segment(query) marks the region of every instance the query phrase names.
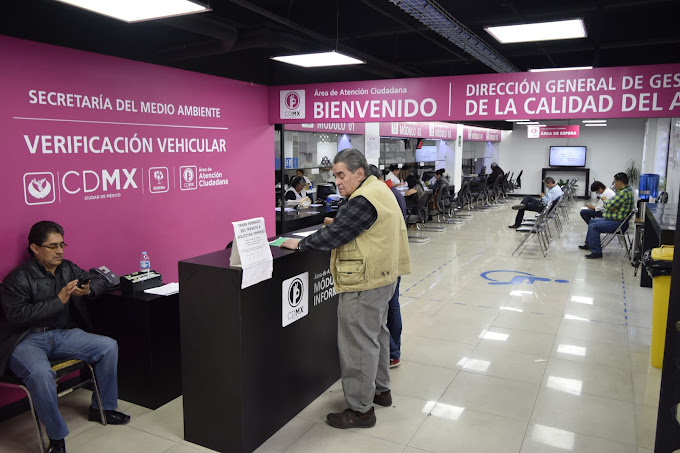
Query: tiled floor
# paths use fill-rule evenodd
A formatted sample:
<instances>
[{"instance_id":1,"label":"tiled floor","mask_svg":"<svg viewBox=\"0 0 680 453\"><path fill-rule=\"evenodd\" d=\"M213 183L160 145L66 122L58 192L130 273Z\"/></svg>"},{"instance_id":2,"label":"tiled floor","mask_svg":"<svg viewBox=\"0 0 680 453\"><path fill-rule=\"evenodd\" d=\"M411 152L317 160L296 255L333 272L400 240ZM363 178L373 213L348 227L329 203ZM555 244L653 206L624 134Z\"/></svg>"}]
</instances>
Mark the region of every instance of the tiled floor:
<instances>
[{"instance_id":1,"label":"tiled floor","mask_svg":"<svg viewBox=\"0 0 680 453\"><path fill-rule=\"evenodd\" d=\"M588 261L577 247L584 240L585 226L575 209L561 239L554 238L548 257L543 258L533 238L520 256L511 256L521 234L507 228L516 213L506 205L499 209L475 212L463 225L447 225L447 232L423 232L432 239L426 244L411 244L414 273L401 280L401 301L404 324L402 365L392 370L393 407L376 407L377 425L371 429L336 430L324 423L326 413L345 409L341 386L336 383L256 451L260 453L316 453L320 452L421 453L549 453L556 452L610 453L652 453L661 373L649 365L652 290L641 287L619 245L613 242L602 260ZM131 424L121 427L101 426L83 419L90 395L83 389L59 400L71 432L67 440L68 452L189 453L208 450L183 440L181 397L154 412L122 401L119 408L133 416ZM0 453L37 452L29 417L23 415L0 424ZM529 284L493 285L479 275L495 269L509 272L491 274L498 280L509 281L517 270L550 279Z\"/></svg>"}]
</instances>

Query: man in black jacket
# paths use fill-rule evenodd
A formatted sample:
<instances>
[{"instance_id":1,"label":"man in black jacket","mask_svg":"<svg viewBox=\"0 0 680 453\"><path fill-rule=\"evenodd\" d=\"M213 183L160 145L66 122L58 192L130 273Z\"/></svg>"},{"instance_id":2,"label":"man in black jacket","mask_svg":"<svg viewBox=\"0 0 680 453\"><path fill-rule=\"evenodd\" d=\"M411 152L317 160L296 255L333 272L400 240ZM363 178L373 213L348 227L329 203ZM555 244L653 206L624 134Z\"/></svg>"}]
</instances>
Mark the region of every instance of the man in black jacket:
<instances>
[{"instance_id":1,"label":"man in black jacket","mask_svg":"<svg viewBox=\"0 0 680 453\"><path fill-rule=\"evenodd\" d=\"M2 309L0 316L0 373L4 373L6 366L22 380L31 393L38 416L44 425L50 441L49 453L66 452L64 439L69 432L58 409L54 372L50 366L50 360L73 358L93 363L107 424L126 424L131 417L117 411L117 374L118 346L114 339L82 331L90 326L84 299L105 293L105 284L63 257L65 248L63 228L55 222L41 221L32 226L28 238L29 258L10 272L3 282L0 294ZM94 394L87 418L92 421L102 421Z\"/></svg>"}]
</instances>

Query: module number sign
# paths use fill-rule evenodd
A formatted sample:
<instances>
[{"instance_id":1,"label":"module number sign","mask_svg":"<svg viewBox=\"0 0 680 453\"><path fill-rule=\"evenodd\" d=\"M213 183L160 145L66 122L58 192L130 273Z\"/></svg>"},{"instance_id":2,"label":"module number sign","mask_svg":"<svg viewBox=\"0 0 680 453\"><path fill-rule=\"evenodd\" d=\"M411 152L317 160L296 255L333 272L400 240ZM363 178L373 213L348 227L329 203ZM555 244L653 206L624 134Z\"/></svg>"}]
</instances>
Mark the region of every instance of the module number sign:
<instances>
[{"instance_id":1,"label":"module number sign","mask_svg":"<svg viewBox=\"0 0 680 453\"><path fill-rule=\"evenodd\" d=\"M309 297L308 284L308 272L306 272L290 278L282 282L282 327L285 327L307 315L309 303L308 302Z\"/></svg>"}]
</instances>

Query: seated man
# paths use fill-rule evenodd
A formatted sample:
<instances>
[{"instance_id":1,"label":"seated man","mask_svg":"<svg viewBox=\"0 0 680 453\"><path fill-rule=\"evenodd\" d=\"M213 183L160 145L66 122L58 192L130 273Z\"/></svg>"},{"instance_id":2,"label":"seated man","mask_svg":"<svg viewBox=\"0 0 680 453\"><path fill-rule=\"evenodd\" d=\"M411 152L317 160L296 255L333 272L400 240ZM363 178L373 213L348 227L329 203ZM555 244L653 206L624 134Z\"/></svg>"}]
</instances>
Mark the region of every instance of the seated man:
<instances>
[{"instance_id":1,"label":"seated man","mask_svg":"<svg viewBox=\"0 0 680 453\"><path fill-rule=\"evenodd\" d=\"M50 360L73 358L93 364L107 423L114 425L127 423L131 417L117 411L117 375L118 345L114 339L85 332L79 327L86 327L88 320L85 298L105 293L104 281L94 277L63 257L65 246L62 227L55 222L41 221L32 226L28 238L28 250L31 256L8 274L3 283L0 298L4 316L0 316L0 373L4 373L6 367L23 380L32 397L37 414L44 426L50 441L48 453L65 452L65 438L69 432L58 410L56 387L54 381L56 375L50 366ZM87 417L91 421L102 421L94 393Z\"/></svg>"},{"instance_id":2,"label":"seated man","mask_svg":"<svg viewBox=\"0 0 680 453\"><path fill-rule=\"evenodd\" d=\"M513 206L512 209L518 210L514 224L508 227L516 229L516 228L520 227L526 210L537 212L541 212L550 202L555 200L562 196L563 193L561 188L557 185L552 177L547 177L543 180L548 189L547 193L540 193L541 198L540 200L526 195L522 200L520 204Z\"/></svg>"},{"instance_id":3,"label":"seated man","mask_svg":"<svg viewBox=\"0 0 680 453\"><path fill-rule=\"evenodd\" d=\"M500 175L504 175L503 171L496 162L492 162L490 166L491 166L492 171L490 175L487 180L487 186L492 186L495 184L496 180Z\"/></svg>"},{"instance_id":4,"label":"seated man","mask_svg":"<svg viewBox=\"0 0 680 453\"><path fill-rule=\"evenodd\" d=\"M604 209L602 197L598 197L598 202L594 205L590 204L586 205L588 209L581 209L580 214L584 221L588 224L592 218L598 217L602 217L602 213ZM611 189L607 187L600 181L594 181L590 188L591 192L596 192L596 194L604 196L604 199L610 199L615 196L615 192Z\"/></svg>"},{"instance_id":5,"label":"seated man","mask_svg":"<svg viewBox=\"0 0 680 453\"><path fill-rule=\"evenodd\" d=\"M614 175L614 183L616 190L616 195L610 199L603 195L601 199L603 203L604 210L601 218L594 218L590 220L586 238L586 244L578 247L584 250L590 250L590 254L585 257L589 259L593 259L602 258L602 252L600 238L600 233L613 233L633 209L634 205L634 199L632 190L628 183L628 176L621 172ZM623 225L624 231L627 225Z\"/></svg>"}]
</instances>

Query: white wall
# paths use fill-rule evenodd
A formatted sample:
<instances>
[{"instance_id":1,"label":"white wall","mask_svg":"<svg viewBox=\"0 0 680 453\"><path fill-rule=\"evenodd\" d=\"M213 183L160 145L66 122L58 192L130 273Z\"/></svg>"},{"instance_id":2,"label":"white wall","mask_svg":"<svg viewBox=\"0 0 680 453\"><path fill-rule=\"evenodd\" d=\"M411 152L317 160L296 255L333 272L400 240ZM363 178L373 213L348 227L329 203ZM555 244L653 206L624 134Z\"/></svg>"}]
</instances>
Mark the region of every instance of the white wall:
<instances>
[{"instance_id":1,"label":"white wall","mask_svg":"<svg viewBox=\"0 0 680 453\"><path fill-rule=\"evenodd\" d=\"M515 124L513 132L503 139L499 165L506 172L514 171L516 176L523 169L522 188L515 192L519 194L538 194L541 189L541 169L548 166L549 150L550 145L576 145L587 146L586 168L590 168L590 182L598 180L609 186L615 173L625 170L626 164L630 159L636 161L639 167L641 163L644 141L646 119L608 119L608 127L586 127L579 121L542 121L547 125L560 125L577 124L581 125L579 138L551 139L527 139L525 126ZM586 184L580 178L579 184Z\"/></svg>"},{"instance_id":2,"label":"white wall","mask_svg":"<svg viewBox=\"0 0 680 453\"><path fill-rule=\"evenodd\" d=\"M677 204L680 199L679 193L680 183L680 118L673 118L671 122L670 139L670 143L668 153L668 161L666 187L669 197L668 203L672 203Z\"/></svg>"}]
</instances>

